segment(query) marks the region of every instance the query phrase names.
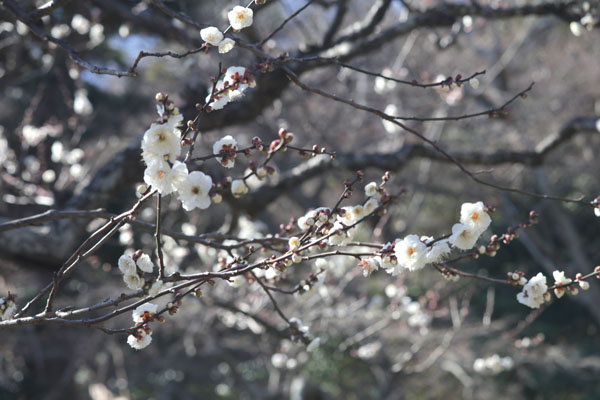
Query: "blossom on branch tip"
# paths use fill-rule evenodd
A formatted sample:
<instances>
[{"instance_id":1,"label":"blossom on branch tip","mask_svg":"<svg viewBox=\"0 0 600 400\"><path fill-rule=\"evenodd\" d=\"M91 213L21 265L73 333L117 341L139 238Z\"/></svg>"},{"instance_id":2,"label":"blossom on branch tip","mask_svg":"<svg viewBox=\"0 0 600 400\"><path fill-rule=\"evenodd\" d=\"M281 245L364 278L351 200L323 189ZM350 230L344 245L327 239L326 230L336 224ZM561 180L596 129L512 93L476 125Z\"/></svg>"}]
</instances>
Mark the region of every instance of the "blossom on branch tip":
<instances>
[{"instance_id":1,"label":"blossom on branch tip","mask_svg":"<svg viewBox=\"0 0 600 400\"><path fill-rule=\"evenodd\" d=\"M253 22L253 10L249 8L238 5L228 12L227 16L230 24L232 28L236 31L238 31L244 28L251 26Z\"/></svg>"},{"instance_id":2,"label":"blossom on branch tip","mask_svg":"<svg viewBox=\"0 0 600 400\"><path fill-rule=\"evenodd\" d=\"M461 212L460 223L464 225L471 231L475 232L480 233L486 230L491 223L491 219L482 201L476 203L466 203L462 204L461 208Z\"/></svg>"},{"instance_id":3,"label":"blossom on branch tip","mask_svg":"<svg viewBox=\"0 0 600 400\"><path fill-rule=\"evenodd\" d=\"M200 171L193 171L186 176L185 179L176 182L175 186L183 207L185 210L190 211L196 208L205 209L210 206L211 202L209 194L212 187L212 178Z\"/></svg>"},{"instance_id":4,"label":"blossom on branch tip","mask_svg":"<svg viewBox=\"0 0 600 400\"><path fill-rule=\"evenodd\" d=\"M545 301L544 297L548 289L547 285L546 278L542 273L538 273L538 274L530 279L524 286L522 291L517 294L517 299L520 303L525 305L531 308L539 308Z\"/></svg>"},{"instance_id":5,"label":"blossom on branch tip","mask_svg":"<svg viewBox=\"0 0 600 400\"><path fill-rule=\"evenodd\" d=\"M367 197L372 197L377 195L378 193L377 188L378 190L378 186L376 182L371 182L365 186L365 193Z\"/></svg>"},{"instance_id":6,"label":"blossom on branch tip","mask_svg":"<svg viewBox=\"0 0 600 400\"><path fill-rule=\"evenodd\" d=\"M140 270L147 273L152 273L153 269L154 269L154 265L150 258L147 254L143 254L137 259L136 263Z\"/></svg>"},{"instance_id":7,"label":"blossom on branch tip","mask_svg":"<svg viewBox=\"0 0 600 400\"><path fill-rule=\"evenodd\" d=\"M223 34L218 28L214 27L208 27L200 30L200 35L203 40L211 45L216 46L220 44L223 39Z\"/></svg>"}]
</instances>

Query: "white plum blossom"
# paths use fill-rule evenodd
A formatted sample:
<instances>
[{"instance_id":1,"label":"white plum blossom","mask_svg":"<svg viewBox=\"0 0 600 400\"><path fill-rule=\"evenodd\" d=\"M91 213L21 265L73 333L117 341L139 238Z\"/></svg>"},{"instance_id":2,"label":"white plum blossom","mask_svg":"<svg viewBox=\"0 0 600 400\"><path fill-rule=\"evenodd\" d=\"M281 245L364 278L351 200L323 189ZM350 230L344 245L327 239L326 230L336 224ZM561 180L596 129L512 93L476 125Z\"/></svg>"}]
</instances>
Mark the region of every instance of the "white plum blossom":
<instances>
[{"instance_id":1,"label":"white plum blossom","mask_svg":"<svg viewBox=\"0 0 600 400\"><path fill-rule=\"evenodd\" d=\"M333 225L329 232L337 232L328 238L328 245L337 245L341 246L346 244L350 240L349 236L347 232L343 230L345 226L337 220Z\"/></svg>"},{"instance_id":2,"label":"white plum blossom","mask_svg":"<svg viewBox=\"0 0 600 400\"><path fill-rule=\"evenodd\" d=\"M242 97L245 91L249 88L255 87L256 83L245 67L234 66L228 68L224 74L223 78L216 83L214 90L214 97L211 89L205 100L210 105L211 109L216 110L222 109L228 102L237 100ZM225 44L224 49L228 48Z\"/></svg>"},{"instance_id":3,"label":"white plum blossom","mask_svg":"<svg viewBox=\"0 0 600 400\"><path fill-rule=\"evenodd\" d=\"M128 287L130 289L134 290L142 288L144 284L144 280L135 273L133 274L124 275L123 278L124 281Z\"/></svg>"},{"instance_id":4,"label":"white plum blossom","mask_svg":"<svg viewBox=\"0 0 600 400\"><path fill-rule=\"evenodd\" d=\"M367 197L373 197L377 195L378 194L377 190L378 186L376 182L371 182L365 186L365 193Z\"/></svg>"},{"instance_id":5,"label":"white plum blossom","mask_svg":"<svg viewBox=\"0 0 600 400\"><path fill-rule=\"evenodd\" d=\"M233 49L235 45L235 41L233 39L229 38L224 38L218 45L218 53L223 54L227 53Z\"/></svg>"},{"instance_id":6,"label":"white plum blossom","mask_svg":"<svg viewBox=\"0 0 600 400\"><path fill-rule=\"evenodd\" d=\"M491 223L491 219L489 215L486 211L482 201L475 203L466 203L462 204L461 208L461 212L460 223L466 226L470 231L475 232L479 234L486 230Z\"/></svg>"},{"instance_id":7,"label":"white plum blossom","mask_svg":"<svg viewBox=\"0 0 600 400\"><path fill-rule=\"evenodd\" d=\"M370 198L364 205L363 207L365 215L368 215L375 211L379 205L379 204L378 200L374 198Z\"/></svg>"},{"instance_id":8,"label":"white plum blossom","mask_svg":"<svg viewBox=\"0 0 600 400\"><path fill-rule=\"evenodd\" d=\"M460 223L458 223L453 225L452 230L452 234L449 239L449 243L455 247L462 250L468 250L474 247L476 242L479 237L480 233L472 230L468 229L468 227Z\"/></svg>"},{"instance_id":9,"label":"white plum blossom","mask_svg":"<svg viewBox=\"0 0 600 400\"><path fill-rule=\"evenodd\" d=\"M325 270L329 268L329 262L324 258L318 258L315 262L315 267L319 270Z\"/></svg>"},{"instance_id":10,"label":"white plum blossom","mask_svg":"<svg viewBox=\"0 0 600 400\"><path fill-rule=\"evenodd\" d=\"M379 266L379 264L376 258L364 258L359 262L359 266L363 269L363 275L366 277L370 276L374 271L378 270Z\"/></svg>"},{"instance_id":11,"label":"white plum blossom","mask_svg":"<svg viewBox=\"0 0 600 400\"><path fill-rule=\"evenodd\" d=\"M145 183L158 190L158 192L164 195L174 192L176 189L175 185L187 176L187 166L183 163L176 160L172 167L165 161L156 160L148 165L144 172L144 179Z\"/></svg>"},{"instance_id":12,"label":"white plum blossom","mask_svg":"<svg viewBox=\"0 0 600 400\"><path fill-rule=\"evenodd\" d=\"M245 183L242 179L236 179L232 181L231 186L231 191L234 197L239 197L248 192L248 188Z\"/></svg>"},{"instance_id":13,"label":"white plum blossom","mask_svg":"<svg viewBox=\"0 0 600 400\"><path fill-rule=\"evenodd\" d=\"M151 343L152 339L151 335L145 334L145 332L141 334L140 333L140 337L137 337L133 335L129 335L127 339L127 343L133 348L137 350L140 350L146 347Z\"/></svg>"},{"instance_id":14,"label":"white plum blossom","mask_svg":"<svg viewBox=\"0 0 600 400\"><path fill-rule=\"evenodd\" d=\"M471 78L469 81L470 86L474 89L477 89L479 86L479 81L478 79L474 77L475 78Z\"/></svg>"},{"instance_id":15,"label":"white plum blossom","mask_svg":"<svg viewBox=\"0 0 600 400\"><path fill-rule=\"evenodd\" d=\"M203 40L211 45L216 46L220 44L223 39L223 34L218 28L214 27L208 27L200 30L200 35Z\"/></svg>"},{"instance_id":16,"label":"white plum blossom","mask_svg":"<svg viewBox=\"0 0 600 400\"><path fill-rule=\"evenodd\" d=\"M215 95L211 102L211 93L209 93L205 100L208 104L212 110L219 110L225 107L229 102L229 98L225 94Z\"/></svg>"},{"instance_id":17,"label":"white plum blossom","mask_svg":"<svg viewBox=\"0 0 600 400\"><path fill-rule=\"evenodd\" d=\"M227 16L230 24L232 28L236 31L238 31L244 28L251 26L253 22L253 10L249 8L238 5L228 12Z\"/></svg>"},{"instance_id":18,"label":"white plum blossom","mask_svg":"<svg viewBox=\"0 0 600 400\"><path fill-rule=\"evenodd\" d=\"M429 250L426 255L426 263L435 263L439 262L447 255L451 252L451 250L448 244L448 240L440 240L436 242L429 246ZM426 243L429 243L434 238L427 238Z\"/></svg>"},{"instance_id":19,"label":"white plum blossom","mask_svg":"<svg viewBox=\"0 0 600 400\"><path fill-rule=\"evenodd\" d=\"M424 267L426 263L427 246L421 241L417 235L412 234L407 236L402 240L396 243L394 249L398 262L401 267L410 271L418 270Z\"/></svg>"},{"instance_id":20,"label":"white plum blossom","mask_svg":"<svg viewBox=\"0 0 600 400\"><path fill-rule=\"evenodd\" d=\"M154 296L158 295L158 294L162 288L163 284L163 281L161 280L156 280L151 286L148 292L149 296Z\"/></svg>"},{"instance_id":21,"label":"white plum blossom","mask_svg":"<svg viewBox=\"0 0 600 400\"><path fill-rule=\"evenodd\" d=\"M350 207L350 212L351 222L353 223L358 221L363 218L364 218L365 214L364 206L360 205L355 205L357 206Z\"/></svg>"},{"instance_id":22,"label":"white plum blossom","mask_svg":"<svg viewBox=\"0 0 600 400\"><path fill-rule=\"evenodd\" d=\"M555 285L557 286L554 290L554 292L557 297L557 298L561 298L564 294L564 290L565 289L560 286L571 284L572 280L566 277L564 273L564 271L560 271L557 270L553 271L553 277L555 281Z\"/></svg>"},{"instance_id":23,"label":"white plum blossom","mask_svg":"<svg viewBox=\"0 0 600 400\"><path fill-rule=\"evenodd\" d=\"M125 255L123 255L119 258L118 263L118 267L121 272L125 275L129 275L136 274L136 264L134 260L129 256Z\"/></svg>"},{"instance_id":24,"label":"white plum blossom","mask_svg":"<svg viewBox=\"0 0 600 400\"><path fill-rule=\"evenodd\" d=\"M237 142L232 136L228 135L215 142L213 146L213 154L222 156L217 158L221 165L226 168L230 168L234 167L237 148Z\"/></svg>"},{"instance_id":25,"label":"white plum blossom","mask_svg":"<svg viewBox=\"0 0 600 400\"><path fill-rule=\"evenodd\" d=\"M546 278L542 273L538 273L538 274L530 279L524 286L521 292L517 294L517 299L520 303L525 305L531 308L539 308L541 304L545 302L544 295L548 289L547 285Z\"/></svg>"},{"instance_id":26,"label":"white plum blossom","mask_svg":"<svg viewBox=\"0 0 600 400\"><path fill-rule=\"evenodd\" d=\"M298 237L292 237L288 240L288 244L291 251L296 251L300 245L300 241Z\"/></svg>"},{"instance_id":27,"label":"white plum blossom","mask_svg":"<svg viewBox=\"0 0 600 400\"><path fill-rule=\"evenodd\" d=\"M165 124L166 125L179 137L181 136L181 132L179 129L183 122L183 115L179 113L175 114L173 114L170 116ZM178 112L178 110L174 110L173 112Z\"/></svg>"},{"instance_id":28,"label":"white plum blossom","mask_svg":"<svg viewBox=\"0 0 600 400\"><path fill-rule=\"evenodd\" d=\"M132 314L132 318L134 322L139 323L145 322L144 320L144 316L151 316L157 312L158 305L151 303L146 303L139 306L134 310Z\"/></svg>"},{"instance_id":29,"label":"white plum blossom","mask_svg":"<svg viewBox=\"0 0 600 400\"><path fill-rule=\"evenodd\" d=\"M154 265L150 258L147 254L143 254L137 259L136 263L140 270L147 273L152 273L154 268Z\"/></svg>"},{"instance_id":30,"label":"white plum blossom","mask_svg":"<svg viewBox=\"0 0 600 400\"><path fill-rule=\"evenodd\" d=\"M181 141L178 133L173 129L173 125L168 123L162 124L153 123L149 129L144 134L141 147L143 152L142 154L144 159L147 164L157 159L167 159L170 161L174 161L179 155L181 151Z\"/></svg>"},{"instance_id":31,"label":"white plum blossom","mask_svg":"<svg viewBox=\"0 0 600 400\"><path fill-rule=\"evenodd\" d=\"M193 171L186 176L186 178L176 183L177 191L183 207L185 210L190 211L196 208L205 209L210 206L211 202L209 194L212 187L212 178L200 171Z\"/></svg>"},{"instance_id":32,"label":"white plum blossom","mask_svg":"<svg viewBox=\"0 0 600 400\"><path fill-rule=\"evenodd\" d=\"M600 207L596 207L595 206L594 211L595 216L600 217Z\"/></svg>"}]
</instances>

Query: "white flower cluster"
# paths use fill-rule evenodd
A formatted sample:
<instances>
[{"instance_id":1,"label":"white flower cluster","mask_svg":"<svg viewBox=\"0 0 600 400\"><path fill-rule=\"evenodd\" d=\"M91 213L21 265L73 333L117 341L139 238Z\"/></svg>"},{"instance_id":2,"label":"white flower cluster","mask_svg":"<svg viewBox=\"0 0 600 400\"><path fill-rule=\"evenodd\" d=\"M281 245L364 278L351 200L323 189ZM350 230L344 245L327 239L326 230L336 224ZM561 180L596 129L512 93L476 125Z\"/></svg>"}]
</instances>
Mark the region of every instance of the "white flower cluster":
<instances>
[{"instance_id":1,"label":"white flower cluster","mask_svg":"<svg viewBox=\"0 0 600 400\"><path fill-rule=\"evenodd\" d=\"M491 217L486 213L486 208L482 202L475 203L464 203L461 207L460 223L453 225L452 230L452 234L449 239L449 241L453 246L462 250L468 250L473 248L480 235L487 229L491 222Z\"/></svg>"},{"instance_id":2,"label":"white flower cluster","mask_svg":"<svg viewBox=\"0 0 600 400\"><path fill-rule=\"evenodd\" d=\"M213 26L200 30L201 39L210 45L218 47L218 51L222 54L227 53L235 47L235 41L230 38L225 38L223 33L217 28ZM228 12L227 16L232 29L237 32L252 25L253 21L253 10L247 7L240 6L236 6Z\"/></svg>"},{"instance_id":3,"label":"white flower cluster","mask_svg":"<svg viewBox=\"0 0 600 400\"><path fill-rule=\"evenodd\" d=\"M246 67L234 66L228 68L225 72L222 78L218 81L214 87L214 94L212 87L210 90L208 95L205 100L211 110L219 110L226 106L230 102L236 101L242 97L248 88L254 88L256 85L254 78Z\"/></svg>"},{"instance_id":4,"label":"white flower cluster","mask_svg":"<svg viewBox=\"0 0 600 400\"><path fill-rule=\"evenodd\" d=\"M541 304L550 299L546 278L542 273L539 273L530 279L524 286L521 292L517 294L517 300L522 304L535 309L539 308Z\"/></svg>"},{"instance_id":5,"label":"white flower cluster","mask_svg":"<svg viewBox=\"0 0 600 400\"><path fill-rule=\"evenodd\" d=\"M3 320L8 320L12 319L15 314L17 310L17 306L14 301L14 297L10 295L5 298L0 298L0 318Z\"/></svg>"},{"instance_id":6,"label":"white flower cluster","mask_svg":"<svg viewBox=\"0 0 600 400\"><path fill-rule=\"evenodd\" d=\"M414 271L422 269L425 265L442 261L451 251L450 245L461 250L467 250L473 248L478 238L487 228L492 221L482 201L476 203L464 203L461 207L460 223L455 224L452 229L453 233L448 239L436 240L432 237L410 234L400 240L396 240L395 244L389 243L383 247L381 256L362 260L360 264L367 276L379 265L394 277L405 271Z\"/></svg>"},{"instance_id":7,"label":"white flower cluster","mask_svg":"<svg viewBox=\"0 0 600 400\"><path fill-rule=\"evenodd\" d=\"M152 273L154 269L154 265L149 256L143 253L137 257L135 261L133 257L123 254L118 261L118 269L122 272L124 281L127 285L129 289L135 290L144 287L145 281L141 275L144 273ZM157 295L163 285L162 280L157 280L150 286L149 295L153 296Z\"/></svg>"},{"instance_id":8,"label":"white flower cluster","mask_svg":"<svg viewBox=\"0 0 600 400\"><path fill-rule=\"evenodd\" d=\"M218 47L218 51L222 54L227 53L232 50L235 45L235 41L230 38L225 38L222 32L218 28L214 27L209 27L201 30L200 33L202 39L209 44Z\"/></svg>"},{"instance_id":9,"label":"white flower cluster","mask_svg":"<svg viewBox=\"0 0 600 400\"><path fill-rule=\"evenodd\" d=\"M496 375L504 371L507 371L512 369L514 365L514 362L512 358L507 356L505 357L500 357L497 353L491 356L486 358L477 358L474 362L473 367L474 371L480 374L487 375Z\"/></svg>"},{"instance_id":10,"label":"white flower cluster","mask_svg":"<svg viewBox=\"0 0 600 400\"><path fill-rule=\"evenodd\" d=\"M133 334L129 335L126 342L134 349L139 350L148 346L152 340L151 336L152 332L147 323L153 320L154 315L157 311L157 305L150 303L146 303L139 306L133 311L132 318L133 320L138 326Z\"/></svg>"},{"instance_id":11,"label":"white flower cluster","mask_svg":"<svg viewBox=\"0 0 600 400\"><path fill-rule=\"evenodd\" d=\"M528 281L522 277L525 281L522 291L517 294L517 300L521 303L531 308L537 308L545 302L550 301L551 296L548 288L546 278L542 273L539 273ZM554 286L553 291L557 298L561 298L564 294L566 289L572 295L577 295L579 290L574 284L573 280L566 277L564 271L553 270ZM590 286L588 282L583 279L581 274L576 274L575 281L582 290L588 290Z\"/></svg>"},{"instance_id":12,"label":"white flower cluster","mask_svg":"<svg viewBox=\"0 0 600 400\"><path fill-rule=\"evenodd\" d=\"M211 203L209 194L212 187L212 178L200 171L194 171L189 173L186 164L176 160L181 152L181 133L178 128L183 119L176 108L173 107L169 110L171 114L164 123L153 123L145 133L142 142L142 156L146 166L144 173L144 182L158 190L159 194L166 195L176 192L184 209L190 211L196 208L205 209L209 207Z\"/></svg>"}]
</instances>

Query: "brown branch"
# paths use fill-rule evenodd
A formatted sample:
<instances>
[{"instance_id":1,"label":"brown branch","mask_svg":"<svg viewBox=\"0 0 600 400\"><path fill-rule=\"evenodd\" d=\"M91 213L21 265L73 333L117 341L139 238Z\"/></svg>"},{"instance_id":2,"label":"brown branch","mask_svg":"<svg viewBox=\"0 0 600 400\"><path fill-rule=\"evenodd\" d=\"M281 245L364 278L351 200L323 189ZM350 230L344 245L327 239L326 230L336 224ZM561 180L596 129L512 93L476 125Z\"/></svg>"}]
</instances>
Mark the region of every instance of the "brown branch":
<instances>
[{"instance_id":1,"label":"brown branch","mask_svg":"<svg viewBox=\"0 0 600 400\"><path fill-rule=\"evenodd\" d=\"M380 110L364 105L355 102L310 86L300 81L297 75L287 67L283 67L284 70L293 83L294 83L303 90L350 106L356 109L370 113L395 124L404 130L412 134L431 146L459 168L464 173L475 182L501 191L516 193L530 197L549 200L582 204L589 205L589 202L579 199L567 198L521 190L513 187L503 186L486 181L480 178L473 172L468 169L457 159L436 143L417 131L397 121L394 117L387 114Z\"/></svg>"},{"instance_id":2,"label":"brown branch","mask_svg":"<svg viewBox=\"0 0 600 400\"><path fill-rule=\"evenodd\" d=\"M293 13L287 18L277 27L269 34L258 43L257 42L257 46L261 47L269 40L285 27L285 25L300 14L304 10L310 6L316 0L309 0L305 5L301 7Z\"/></svg>"},{"instance_id":3,"label":"brown branch","mask_svg":"<svg viewBox=\"0 0 600 400\"><path fill-rule=\"evenodd\" d=\"M208 25L197 22L184 13L174 10L167 6L163 1L159 0L151 0L151 3L158 9L165 14L186 24L196 28L201 29Z\"/></svg>"},{"instance_id":4,"label":"brown branch","mask_svg":"<svg viewBox=\"0 0 600 400\"><path fill-rule=\"evenodd\" d=\"M58 39L47 33L34 24L29 18L27 13L13 0L3 0L3 4L10 10L17 19L26 25L40 39L54 43L65 50L68 54L69 58L78 65L83 68L97 74L103 74L112 75L120 77L127 76L133 77L137 75L131 72L112 69L111 68L99 67L90 63L79 56L78 52L67 43L65 41Z\"/></svg>"}]
</instances>

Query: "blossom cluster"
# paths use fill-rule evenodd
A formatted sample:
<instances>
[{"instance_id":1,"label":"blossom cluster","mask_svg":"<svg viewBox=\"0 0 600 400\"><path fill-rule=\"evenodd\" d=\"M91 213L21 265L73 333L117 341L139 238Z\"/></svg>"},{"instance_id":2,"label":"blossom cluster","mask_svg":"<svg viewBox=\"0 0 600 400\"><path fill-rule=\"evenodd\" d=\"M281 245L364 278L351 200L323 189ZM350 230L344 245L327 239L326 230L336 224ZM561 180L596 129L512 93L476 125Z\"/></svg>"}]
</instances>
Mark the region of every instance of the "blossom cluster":
<instances>
[{"instance_id":1,"label":"blossom cluster","mask_svg":"<svg viewBox=\"0 0 600 400\"><path fill-rule=\"evenodd\" d=\"M522 291L516 295L518 302L531 308L537 309L544 303L551 300L551 296L546 277L541 273L539 273L528 280L521 278L523 286ZM588 290L590 286L588 282L583 279L581 274L576 274L575 281L566 277L564 271L554 270L553 277L555 282L553 286L553 291L557 298L561 298L567 290L572 295L578 295L579 289L573 284L576 283L583 290Z\"/></svg>"},{"instance_id":2,"label":"blossom cluster","mask_svg":"<svg viewBox=\"0 0 600 400\"><path fill-rule=\"evenodd\" d=\"M363 268L365 276L381 267L394 277L405 271L414 271L422 269L428 264L440 263L452 251L450 246L462 250L472 249L480 236L488 227L492 221L488 213L490 209L481 202L476 203L465 203L461 206L460 221L452 227L452 233L448 238L436 239L432 237L409 234L402 239L398 239L393 243L388 243L382 248L381 255L371 258L362 259L359 265Z\"/></svg>"},{"instance_id":3,"label":"blossom cluster","mask_svg":"<svg viewBox=\"0 0 600 400\"><path fill-rule=\"evenodd\" d=\"M218 47L219 53L227 53L235 47L235 42L233 39L224 37L224 35L217 27L212 26L202 29L200 32L201 38L210 45ZM250 7L236 6L227 13L228 20L231 27L236 32L251 26L253 23L253 11Z\"/></svg>"},{"instance_id":4,"label":"blossom cluster","mask_svg":"<svg viewBox=\"0 0 600 400\"><path fill-rule=\"evenodd\" d=\"M205 100L207 104L208 109L213 110L219 110L225 107L230 102L236 101L240 99L248 88L253 88L257 85L253 76L247 68L239 66L232 66L227 69L222 76L210 90Z\"/></svg>"},{"instance_id":5,"label":"blossom cluster","mask_svg":"<svg viewBox=\"0 0 600 400\"><path fill-rule=\"evenodd\" d=\"M123 279L129 289L136 290L144 287L146 282L143 277L144 272L150 274L154 271L154 265L150 258L147 254L141 253L141 251L137 251L131 256L123 254L118 261L118 267L123 275ZM163 280L155 280L149 288L148 292L150 296L157 296L163 285Z\"/></svg>"},{"instance_id":6,"label":"blossom cluster","mask_svg":"<svg viewBox=\"0 0 600 400\"><path fill-rule=\"evenodd\" d=\"M139 350L148 346L152 340L151 336L152 332L148 325L148 322L154 321L157 310L157 305L150 303L146 303L139 306L133 311L132 318L136 325L135 331L127 337L127 342L133 349Z\"/></svg>"}]
</instances>

